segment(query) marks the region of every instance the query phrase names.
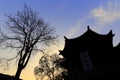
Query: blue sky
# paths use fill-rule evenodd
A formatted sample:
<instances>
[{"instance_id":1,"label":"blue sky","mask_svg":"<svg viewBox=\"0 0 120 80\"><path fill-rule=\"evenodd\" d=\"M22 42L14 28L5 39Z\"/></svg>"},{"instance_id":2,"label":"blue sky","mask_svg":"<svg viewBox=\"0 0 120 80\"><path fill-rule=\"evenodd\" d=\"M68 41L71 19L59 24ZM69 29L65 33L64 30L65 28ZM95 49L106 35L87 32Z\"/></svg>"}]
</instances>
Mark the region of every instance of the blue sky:
<instances>
[{"instance_id":1,"label":"blue sky","mask_svg":"<svg viewBox=\"0 0 120 80\"><path fill-rule=\"evenodd\" d=\"M5 15L9 13L13 14L15 13L23 7L23 3L27 4L29 6L34 10L38 12L43 19L47 22L51 24L51 26L55 27L58 35L62 38L64 35L70 37L68 38L76 37L83 33L86 29L86 26L89 25L97 32L104 33L110 32L109 31L111 28L116 35L114 39L114 45L117 45L118 41L119 42L118 38L120 34L119 33L119 19L120 7L119 5L120 1L118 0L81 0L12 0L10 1L6 0L1 0L0 3L0 26L3 26L6 19ZM117 37L117 41L116 39Z\"/></svg>"},{"instance_id":2,"label":"blue sky","mask_svg":"<svg viewBox=\"0 0 120 80\"><path fill-rule=\"evenodd\" d=\"M114 46L118 44L120 41L120 5L120 0L0 0L0 27L4 28L4 24L6 20L6 16L5 15L9 13L14 14L19 10L24 7L23 6L24 2L26 4L34 10L38 12L42 18L52 26L56 28L56 31L59 36L60 36L61 40L61 42L64 42L63 36L68 36L66 37L71 38L79 36L85 32L87 28L86 26L89 25L91 29L101 34L106 34L112 29L115 35L113 39L113 44Z\"/></svg>"}]
</instances>

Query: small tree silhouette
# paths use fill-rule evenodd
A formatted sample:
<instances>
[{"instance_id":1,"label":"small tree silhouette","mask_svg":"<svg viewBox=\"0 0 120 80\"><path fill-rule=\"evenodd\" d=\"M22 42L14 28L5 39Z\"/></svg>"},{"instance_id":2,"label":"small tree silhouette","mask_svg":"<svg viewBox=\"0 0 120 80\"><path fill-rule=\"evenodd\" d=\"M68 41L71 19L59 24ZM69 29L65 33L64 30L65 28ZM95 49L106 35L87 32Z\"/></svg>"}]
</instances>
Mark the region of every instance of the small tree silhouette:
<instances>
[{"instance_id":1,"label":"small tree silhouette","mask_svg":"<svg viewBox=\"0 0 120 80\"><path fill-rule=\"evenodd\" d=\"M50 80L62 80L63 79L62 74L63 72L67 72L66 71L65 69L61 67L59 63L63 61L63 58L60 58L59 55L55 54L51 55L46 54L42 56L39 62L39 66L35 67L34 71L35 77L36 75L36 80L43 80L48 77L49 79Z\"/></svg>"},{"instance_id":2,"label":"small tree silhouette","mask_svg":"<svg viewBox=\"0 0 120 80\"><path fill-rule=\"evenodd\" d=\"M29 7L25 5L24 4L24 8L20 11L17 11L17 14L13 16L11 15L9 15L7 16L8 20L6 23L6 28L4 28L8 30L5 30L9 32L6 32L6 33L1 30L0 33L1 33L0 36L0 41L1 45L3 45L7 47L5 48L17 49L18 51L17 50L17 55L14 57L10 59L4 59L8 61L15 59L16 58L20 59L18 61L18 65L17 70L15 75L15 79L18 79L19 78L22 71L26 66L29 61L30 58L32 53L36 52L34 51L39 51L43 52L43 47L42 49L41 47L42 50L40 50L40 46L38 48L38 45L44 44L47 45L52 42L52 41L56 39L56 36L54 34L54 28L50 27L50 25L44 22L44 20L39 16L37 12L34 11Z\"/></svg>"}]
</instances>

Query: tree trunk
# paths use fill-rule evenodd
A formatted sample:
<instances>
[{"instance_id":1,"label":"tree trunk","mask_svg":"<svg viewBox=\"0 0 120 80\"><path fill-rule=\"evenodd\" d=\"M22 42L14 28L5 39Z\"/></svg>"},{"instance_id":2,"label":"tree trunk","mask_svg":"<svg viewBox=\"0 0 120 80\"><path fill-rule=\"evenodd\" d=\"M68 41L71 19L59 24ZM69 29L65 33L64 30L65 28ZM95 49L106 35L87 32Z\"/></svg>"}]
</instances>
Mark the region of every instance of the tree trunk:
<instances>
[{"instance_id":1,"label":"tree trunk","mask_svg":"<svg viewBox=\"0 0 120 80\"><path fill-rule=\"evenodd\" d=\"M15 79L13 80L19 80L21 78L19 78L22 71L22 67L19 67L18 65L17 71L15 75Z\"/></svg>"}]
</instances>

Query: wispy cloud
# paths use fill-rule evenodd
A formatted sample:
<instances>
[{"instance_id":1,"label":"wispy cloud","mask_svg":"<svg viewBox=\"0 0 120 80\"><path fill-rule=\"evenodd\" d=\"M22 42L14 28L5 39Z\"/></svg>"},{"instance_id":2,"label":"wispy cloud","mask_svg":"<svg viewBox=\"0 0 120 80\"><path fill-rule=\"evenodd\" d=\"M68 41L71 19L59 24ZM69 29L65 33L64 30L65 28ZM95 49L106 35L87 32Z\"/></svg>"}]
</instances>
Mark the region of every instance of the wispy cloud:
<instances>
[{"instance_id":1,"label":"wispy cloud","mask_svg":"<svg viewBox=\"0 0 120 80\"><path fill-rule=\"evenodd\" d=\"M98 31L99 31L103 29L103 28L106 24L110 24L114 22L119 19L120 19L120 5L118 3L120 2L117 1L113 1L115 2L108 2L105 6L101 6L98 8L93 9L91 12L92 15L91 16L95 19L96 23L95 27L96 26L98 26L94 28Z\"/></svg>"},{"instance_id":2,"label":"wispy cloud","mask_svg":"<svg viewBox=\"0 0 120 80\"><path fill-rule=\"evenodd\" d=\"M79 31L78 30L81 26L81 22L79 20L75 25L75 26L70 28L67 34L68 38L69 37L75 36L73 35L75 34Z\"/></svg>"},{"instance_id":3,"label":"wispy cloud","mask_svg":"<svg viewBox=\"0 0 120 80\"><path fill-rule=\"evenodd\" d=\"M88 28L86 28L88 24L85 22L91 18L88 16L84 17L83 17L83 18L78 20L74 25L75 26L70 27L70 28L67 33L67 35L66 33L67 37L73 37L77 35L79 32L79 35L83 33L84 32L86 31L84 30Z\"/></svg>"},{"instance_id":4,"label":"wispy cloud","mask_svg":"<svg viewBox=\"0 0 120 80\"><path fill-rule=\"evenodd\" d=\"M80 29L85 29L87 25L93 26L92 27L92 29L98 32L101 32L99 31L103 30L104 27L110 27L106 25L112 24L117 21L120 20L120 4L119 6L120 1L118 0L115 1L107 2L106 5L102 5L98 7L93 9L88 13L87 17L84 17L77 21L74 26L72 26L69 30L67 34L67 36L72 37L78 33L78 31L80 31ZM83 32L86 30L81 30Z\"/></svg>"}]
</instances>

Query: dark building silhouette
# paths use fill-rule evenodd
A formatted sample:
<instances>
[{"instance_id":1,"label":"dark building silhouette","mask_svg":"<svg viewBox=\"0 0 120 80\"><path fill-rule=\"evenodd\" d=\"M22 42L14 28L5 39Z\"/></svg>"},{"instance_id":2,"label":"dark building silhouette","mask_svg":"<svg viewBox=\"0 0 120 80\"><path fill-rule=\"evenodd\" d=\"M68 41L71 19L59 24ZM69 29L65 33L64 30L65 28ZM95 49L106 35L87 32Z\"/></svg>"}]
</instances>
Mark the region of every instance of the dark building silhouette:
<instances>
[{"instance_id":1,"label":"dark building silhouette","mask_svg":"<svg viewBox=\"0 0 120 80\"><path fill-rule=\"evenodd\" d=\"M66 79L64 80L91 80L89 79L95 80L108 79L112 79L119 78L120 72L120 55L119 57L120 51L120 44L114 47L113 44L113 39L114 33L113 35L112 30L107 34L99 34L91 30L88 25L88 28L86 32L82 35L76 38L70 39L69 39L65 37L64 36L65 40L65 44L64 49L59 53L66 59L61 63L61 67L62 66L68 70L68 75L63 77Z\"/></svg>"}]
</instances>

